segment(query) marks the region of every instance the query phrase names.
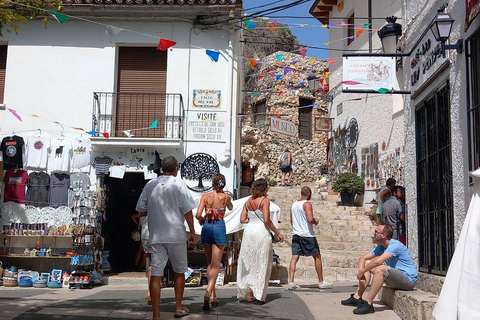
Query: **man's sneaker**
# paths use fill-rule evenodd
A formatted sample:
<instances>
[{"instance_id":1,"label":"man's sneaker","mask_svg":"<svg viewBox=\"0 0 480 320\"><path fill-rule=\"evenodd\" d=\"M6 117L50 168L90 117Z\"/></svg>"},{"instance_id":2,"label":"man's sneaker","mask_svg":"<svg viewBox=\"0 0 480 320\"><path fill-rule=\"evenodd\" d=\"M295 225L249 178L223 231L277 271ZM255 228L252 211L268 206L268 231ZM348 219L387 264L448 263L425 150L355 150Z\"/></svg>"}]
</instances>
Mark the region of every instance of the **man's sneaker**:
<instances>
[{"instance_id":1,"label":"man's sneaker","mask_svg":"<svg viewBox=\"0 0 480 320\"><path fill-rule=\"evenodd\" d=\"M363 300L361 304L355 309L353 311L354 314L363 314L374 313L375 310L374 309L373 305L368 303L367 301Z\"/></svg>"},{"instance_id":2,"label":"man's sneaker","mask_svg":"<svg viewBox=\"0 0 480 320\"><path fill-rule=\"evenodd\" d=\"M358 298L358 299L354 297L354 294L351 294L351 297L345 300L342 300L341 303L342 305L357 306L357 307L362 304L362 298Z\"/></svg>"},{"instance_id":3,"label":"man's sneaker","mask_svg":"<svg viewBox=\"0 0 480 320\"><path fill-rule=\"evenodd\" d=\"M287 289L291 290L295 290L299 288L299 287L296 283L292 282L289 284L289 288Z\"/></svg>"},{"instance_id":4,"label":"man's sneaker","mask_svg":"<svg viewBox=\"0 0 480 320\"><path fill-rule=\"evenodd\" d=\"M332 283L326 282L328 281L322 281L324 282L320 282L318 286L319 286L319 289L326 289L331 288L333 287Z\"/></svg>"}]
</instances>

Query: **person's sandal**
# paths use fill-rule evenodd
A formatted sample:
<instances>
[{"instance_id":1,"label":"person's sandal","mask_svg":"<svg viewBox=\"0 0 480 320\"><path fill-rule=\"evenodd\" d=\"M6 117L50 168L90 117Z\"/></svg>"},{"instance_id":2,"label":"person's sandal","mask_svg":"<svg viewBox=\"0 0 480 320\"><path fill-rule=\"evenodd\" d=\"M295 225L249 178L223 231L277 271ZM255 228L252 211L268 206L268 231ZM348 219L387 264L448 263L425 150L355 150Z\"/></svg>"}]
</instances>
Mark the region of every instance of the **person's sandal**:
<instances>
[{"instance_id":1,"label":"person's sandal","mask_svg":"<svg viewBox=\"0 0 480 320\"><path fill-rule=\"evenodd\" d=\"M182 309L177 309L175 312L174 317L176 318L180 318L188 315L189 313L189 312L188 308L184 307L180 308Z\"/></svg>"},{"instance_id":2,"label":"person's sandal","mask_svg":"<svg viewBox=\"0 0 480 320\"><path fill-rule=\"evenodd\" d=\"M217 306L219 305L219 301L217 297L211 297L210 300L210 305L213 306Z\"/></svg>"},{"instance_id":3,"label":"person's sandal","mask_svg":"<svg viewBox=\"0 0 480 320\"><path fill-rule=\"evenodd\" d=\"M210 295L207 291L204 296L204 302L202 308L202 310L207 311L211 310L211 302Z\"/></svg>"}]
</instances>

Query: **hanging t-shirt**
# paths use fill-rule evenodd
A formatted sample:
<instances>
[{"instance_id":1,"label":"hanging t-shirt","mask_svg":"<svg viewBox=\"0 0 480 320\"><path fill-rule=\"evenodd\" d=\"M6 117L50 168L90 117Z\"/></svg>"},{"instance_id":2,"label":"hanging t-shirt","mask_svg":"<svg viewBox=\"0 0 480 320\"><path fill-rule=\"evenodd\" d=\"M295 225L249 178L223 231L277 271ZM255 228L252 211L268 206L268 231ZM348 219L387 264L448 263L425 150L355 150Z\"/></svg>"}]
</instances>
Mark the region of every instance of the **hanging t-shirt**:
<instances>
[{"instance_id":1,"label":"hanging t-shirt","mask_svg":"<svg viewBox=\"0 0 480 320\"><path fill-rule=\"evenodd\" d=\"M56 208L60 206L68 206L68 189L70 185L70 176L65 173L52 173L50 177L50 194L49 199L50 207Z\"/></svg>"},{"instance_id":2,"label":"hanging t-shirt","mask_svg":"<svg viewBox=\"0 0 480 320\"><path fill-rule=\"evenodd\" d=\"M64 138L62 139L53 139L51 145L48 162L48 171L50 172L59 171L64 172L68 172L70 169L72 153L72 145L69 139Z\"/></svg>"},{"instance_id":3,"label":"hanging t-shirt","mask_svg":"<svg viewBox=\"0 0 480 320\"><path fill-rule=\"evenodd\" d=\"M85 138L81 139L76 138L78 139L73 139L72 143L73 151L72 163L71 167L74 168L82 168L90 164L90 153L92 149L91 147L91 143L90 139Z\"/></svg>"},{"instance_id":4,"label":"hanging t-shirt","mask_svg":"<svg viewBox=\"0 0 480 320\"><path fill-rule=\"evenodd\" d=\"M70 175L70 185L72 190L77 191L75 190L85 191L89 190L91 184L90 177L88 174L82 172L78 172Z\"/></svg>"},{"instance_id":5,"label":"hanging t-shirt","mask_svg":"<svg viewBox=\"0 0 480 320\"><path fill-rule=\"evenodd\" d=\"M95 167L95 172L97 175L100 174L105 174L109 173L109 168L113 161L113 159L107 156L102 156L104 157L96 157L91 160L91 164Z\"/></svg>"},{"instance_id":6,"label":"hanging t-shirt","mask_svg":"<svg viewBox=\"0 0 480 320\"><path fill-rule=\"evenodd\" d=\"M0 149L2 152L4 165L4 169L17 168L23 168L23 157L22 152L23 150L24 140L22 137L14 135L14 136L7 137L3 138L2 143L1 141Z\"/></svg>"},{"instance_id":7,"label":"hanging t-shirt","mask_svg":"<svg viewBox=\"0 0 480 320\"><path fill-rule=\"evenodd\" d=\"M27 137L26 150L26 156L27 160L25 165L30 168L39 168L46 169L47 165L48 151L50 147L50 137L46 135L40 135L38 136L32 135Z\"/></svg>"},{"instance_id":8,"label":"hanging t-shirt","mask_svg":"<svg viewBox=\"0 0 480 320\"><path fill-rule=\"evenodd\" d=\"M50 178L48 174L44 172L33 172L28 175L26 197L25 205L32 205L38 207L45 207L49 205L49 190Z\"/></svg>"},{"instance_id":9,"label":"hanging t-shirt","mask_svg":"<svg viewBox=\"0 0 480 320\"><path fill-rule=\"evenodd\" d=\"M4 179L5 184L4 195L4 202L8 202L10 201L18 203L25 203L26 182L28 178L28 174L25 170L9 169L6 172Z\"/></svg>"}]
</instances>

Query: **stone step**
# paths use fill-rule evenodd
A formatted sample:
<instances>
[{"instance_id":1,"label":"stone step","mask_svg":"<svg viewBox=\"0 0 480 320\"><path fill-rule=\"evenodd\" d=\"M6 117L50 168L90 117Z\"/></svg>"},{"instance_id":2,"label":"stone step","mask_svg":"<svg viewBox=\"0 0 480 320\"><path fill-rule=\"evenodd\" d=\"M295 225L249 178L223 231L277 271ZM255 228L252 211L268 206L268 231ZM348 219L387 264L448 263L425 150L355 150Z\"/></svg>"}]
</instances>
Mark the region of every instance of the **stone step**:
<instances>
[{"instance_id":1,"label":"stone step","mask_svg":"<svg viewBox=\"0 0 480 320\"><path fill-rule=\"evenodd\" d=\"M423 273L419 273L416 285L416 288L426 292L432 293L437 296L440 295L441 289L442 289L445 278L444 276L440 276L431 274Z\"/></svg>"},{"instance_id":2,"label":"stone step","mask_svg":"<svg viewBox=\"0 0 480 320\"><path fill-rule=\"evenodd\" d=\"M350 243L342 242L338 242L320 241L319 243L322 254L324 250L349 250L357 252L359 257L362 253L367 253L373 249L375 245L372 241L364 243L358 242Z\"/></svg>"},{"instance_id":3,"label":"stone step","mask_svg":"<svg viewBox=\"0 0 480 320\"><path fill-rule=\"evenodd\" d=\"M417 289L411 291L397 290L383 286L378 295L381 301L385 302L389 307L393 309L398 316L402 319L421 320L427 320L431 319L432 312L438 297L437 295Z\"/></svg>"}]
</instances>

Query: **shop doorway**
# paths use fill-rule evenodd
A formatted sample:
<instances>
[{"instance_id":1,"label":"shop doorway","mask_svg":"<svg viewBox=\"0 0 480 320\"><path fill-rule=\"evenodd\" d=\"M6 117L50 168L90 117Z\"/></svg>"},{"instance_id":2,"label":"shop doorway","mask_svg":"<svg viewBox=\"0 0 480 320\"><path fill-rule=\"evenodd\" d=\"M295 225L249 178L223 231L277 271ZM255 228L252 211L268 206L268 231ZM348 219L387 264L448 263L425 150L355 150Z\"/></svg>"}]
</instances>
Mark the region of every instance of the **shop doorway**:
<instances>
[{"instance_id":1,"label":"shop doorway","mask_svg":"<svg viewBox=\"0 0 480 320\"><path fill-rule=\"evenodd\" d=\"M143 188L148 181L144 179L144 173L125 173L124 178L120 179L106 177L105 182L108 198L106 212L106 220L103 230L103 236L105 239L105 250L109 250L109 261L112 268L111 272L122 272L135 271L135 257L139 247L139 242L136 242L131 239L131 232L137 227L131 219L131 215L136 212L135 207Z\"/></svg>"}]
</instances>

